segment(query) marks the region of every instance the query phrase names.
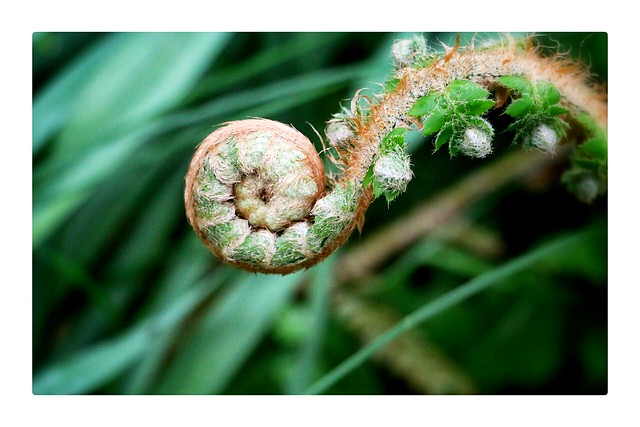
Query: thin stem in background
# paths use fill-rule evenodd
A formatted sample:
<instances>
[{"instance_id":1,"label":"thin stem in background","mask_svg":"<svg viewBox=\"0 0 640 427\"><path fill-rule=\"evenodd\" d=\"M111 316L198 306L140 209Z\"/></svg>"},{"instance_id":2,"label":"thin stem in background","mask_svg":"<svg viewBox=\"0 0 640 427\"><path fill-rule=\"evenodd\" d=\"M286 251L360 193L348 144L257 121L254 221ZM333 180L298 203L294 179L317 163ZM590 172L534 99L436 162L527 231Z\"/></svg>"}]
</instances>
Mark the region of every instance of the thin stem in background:
<instances>
[{"instance_id":1,"label":"thin stem in background","mask_svg":"<svg viewBox=\"0 0 640 427\"><path fill-rule=\"evenodd\" d=\"M455 289L451 290L435 300L428 303L407 316L402 321L351 356L311 386L305 390L304 394L318 394L322 393L363 363L383 347L400 335L453 306L519 272L542 260L582 244L593 235L593 231L589 230L558 238L537 248L526 254L488 272L480 275Z\"/></svg>"}]
</instances>

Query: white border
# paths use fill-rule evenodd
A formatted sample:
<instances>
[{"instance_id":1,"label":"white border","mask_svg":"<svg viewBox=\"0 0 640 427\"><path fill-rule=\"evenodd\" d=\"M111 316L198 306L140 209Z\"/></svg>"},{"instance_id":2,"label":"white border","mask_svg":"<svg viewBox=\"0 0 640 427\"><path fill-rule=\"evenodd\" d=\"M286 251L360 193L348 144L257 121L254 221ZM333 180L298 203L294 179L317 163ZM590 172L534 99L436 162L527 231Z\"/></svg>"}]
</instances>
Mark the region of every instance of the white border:
<instances>
[{"instance_id":1,"label":"white border","mask_svg":"<svg viewBox=\"0 0 640 427\"><path fill-rule=\"evenodd\" d=\"M555 1L537 1L525 7L514 1L490 2L453 2L402 1L381 8L372 2L355 3L342 0L310 3L272 1L255 4L181 1L163 9L158 2L113 1L102 4L87 1L25 2L2 16L3 80L7 87L3 95L4 161L1 191L10 206L4 205L3 219L10 236L2 244L4 298L2 302L2 416L4 425L114 425L242 425L246 423L290 425L422 425L600 425L623 420L626 426L639 419L633 403L638 402L638 350L634 348L638 323L638 275L632 270L637 252L637 166L626 162L638 162L637 112L629 99L637 87L635 74L627 72L631 64L636 64L633 12L608 3L582 2L575 6ZM143 31L539 31L605 31L609 33L610 151L610 208L609 394L605 396L496 397L486 396L467 397L429 396L403 397L384 396L366 397L121 397L48 397L31 395L31 271L30 236L31 184L31 33L35 31Z\"/></svg>"}]
</instances>

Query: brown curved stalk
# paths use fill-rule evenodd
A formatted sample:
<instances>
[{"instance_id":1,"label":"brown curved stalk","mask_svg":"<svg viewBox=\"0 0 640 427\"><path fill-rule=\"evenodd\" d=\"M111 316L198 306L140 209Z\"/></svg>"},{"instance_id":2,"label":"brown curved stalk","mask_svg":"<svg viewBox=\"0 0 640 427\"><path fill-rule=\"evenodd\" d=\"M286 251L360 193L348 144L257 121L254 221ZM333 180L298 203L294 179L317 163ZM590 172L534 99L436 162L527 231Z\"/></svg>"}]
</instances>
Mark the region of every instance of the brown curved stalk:
<instances>
[{"instance_id":1,"label":"brown curved stalk","mask_svg":"<svg viewBox=\"0 0 640 427\"><path fill-rule=\"evenodd\" d=\"M401 59L395 75L396 83L391 90L373 99L356 96L352 103L352 111L331 122L334 131L327 133L335 152L332 159L342 172L334 179L326 178L327 188L319 159L306 138L290 127L265 120L250 120L251 131L235 131L240 124L231 124L211 134L198 149L191 164L185 191L185 202L189 220L202 240L217 255L230 264L251 271L284 274L316 264L345 242L354 229L362 227L366 210L376 196L374 182L393 194L404 191L411 176L408 157L402 148L389 148L386 138L397 128L415 127L416 118L409 115L409 111L426 95L443 94L452 84L462 80L495 92L500 105L506 96L499 76L518 76L535 85L539 81L547 82L562 95L562 109L572 114L585 113L606 133L607 121L606 96L590 84L588 76L577 64L559 57L544 58L529 44L524 48L511 41L482 49L454 47L439 59L431 58L426 66ZM470 147L468 154L483 157L491 152L487 121L478 117L473 118L481 126L461 129L465 145ZM535 146L553 149L559 137L550 125L541 123L532 129ZM421 230L459 208L460 201L451 197L451 205L440 203L428 219L417 217L415 228ZM473 197L479 197L501 177L488 176L460 188L473 188ZM390 248L406 243L412 237L401 235L388 242ZM534 168L539 157L514 154L512 161L519 163L528 156ZM362 259L363 265L376 265L373 259ZM255 147L262 151L255 155L248 151ZM407 49L394 47L394 54ZM362 108L362 100L369 105Z\"/></svg>"}]
</instances>

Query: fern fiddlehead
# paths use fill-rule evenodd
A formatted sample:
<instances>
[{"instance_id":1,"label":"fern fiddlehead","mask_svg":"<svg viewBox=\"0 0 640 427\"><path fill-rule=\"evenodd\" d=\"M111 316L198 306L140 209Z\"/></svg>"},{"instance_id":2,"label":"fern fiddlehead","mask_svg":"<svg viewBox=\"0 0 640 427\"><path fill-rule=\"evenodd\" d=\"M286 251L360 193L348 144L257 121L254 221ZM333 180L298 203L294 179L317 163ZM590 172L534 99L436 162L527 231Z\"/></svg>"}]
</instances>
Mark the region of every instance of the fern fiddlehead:
<instances>
[{"instance_id":1,"label":"fern fiddlehead","mask_svg":"<svg viewBox=\"0 0 640 427\"><path fill-rule=\"evenodd\" d=\"M333 154L331 158L340 171L337 177L326 178L320 158L310 141L292 127L265 119L251 119L228 123L210 134L197 148L186 177L185 204L189 222L209 249L226 262L249 271L284 274L316 264L345 242L354 229L362 226L365 212L374 199L384 195L388 202L406 190L412 175L404 137L408 129L420 129L427 136L432 136L437 150L447 144L451 156L460 154L482 158L491 154L494 129L485 116L488 111L506 104L505 114L511 116L515 144L552 153L561 140L577 142L571 168L564 174L563 181L581 200L590 201L606 191L607 105L605 93L589 84L588 75L577 64L560 57L542 57L528 41L500 43L481 48L455 46L443 54L429 52L423 38L417 36L412 39L397 41L391 49L396 66L395 75L386 83L386 90L364 108L357 92L350 108L336 115L329 121L325 132Z\"/></svg>"}]
</instances>

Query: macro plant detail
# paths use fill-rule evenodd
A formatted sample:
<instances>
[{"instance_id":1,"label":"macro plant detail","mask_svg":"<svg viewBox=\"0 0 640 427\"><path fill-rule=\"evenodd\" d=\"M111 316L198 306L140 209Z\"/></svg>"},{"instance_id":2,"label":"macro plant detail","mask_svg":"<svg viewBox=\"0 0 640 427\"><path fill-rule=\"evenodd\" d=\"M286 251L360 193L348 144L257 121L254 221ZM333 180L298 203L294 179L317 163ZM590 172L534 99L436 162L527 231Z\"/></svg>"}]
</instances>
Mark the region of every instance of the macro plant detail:
<instances>
[{"instance_id":1,"label":"macro plant detail","mask_svg":"<svg viewBox=\"0 0 640 427\"><path fill-rule=\"evenodd\" d=\"M33 35L33 272L32 351L33 394L189 394L380 394L609 394L608 228L606 91L609 38L606 33L497 34L449 33L249 33L38 33ZM185 177L192 184L191 199L185 204Z\"/></svg>"},{"instance_id":2,"label":"macro plant detail","mask_svg":"<svg viewBox=\"0 0 640 427\"><path fill-rule=\"evenodd\" d=\"M186 179L185 200L188 219L203 242L217 255L230 264L250 271L284 274L316 264L345 242L353 229L362 227L366 210L373 200L384 195L388 203L406 190L412 175L405 139L405 132L418 129L426 136L433 136L435 151L448 144L450 156L461 155L483 158L491 154L494 128L485 116L488 111L506 105L504 113L514 120L507 129L514 132L513 143L553 154L560 142L577 142L572 165L562 180L579 199L589 202L606 190L607 140L607 107L605 94L589 84L587 74L577 64L559 57L542 57L527 40L501 42L486 46L461 48L458 42L443 54L428 51L424 39L416 35L411 39L397 41L391 49L396 68L383 93L372 99L355 95L349 109L344 109L327 123L328 156L340 172L335 176L326 177L320 158L307 138L292 128L272 121L252 119L227 124L210 134L196 151Z\"/></svg>"}]
</instances>

